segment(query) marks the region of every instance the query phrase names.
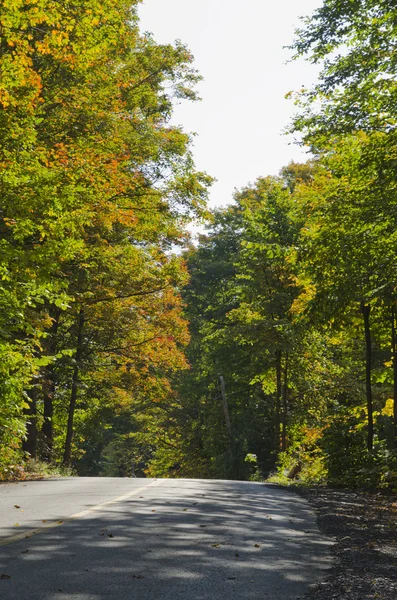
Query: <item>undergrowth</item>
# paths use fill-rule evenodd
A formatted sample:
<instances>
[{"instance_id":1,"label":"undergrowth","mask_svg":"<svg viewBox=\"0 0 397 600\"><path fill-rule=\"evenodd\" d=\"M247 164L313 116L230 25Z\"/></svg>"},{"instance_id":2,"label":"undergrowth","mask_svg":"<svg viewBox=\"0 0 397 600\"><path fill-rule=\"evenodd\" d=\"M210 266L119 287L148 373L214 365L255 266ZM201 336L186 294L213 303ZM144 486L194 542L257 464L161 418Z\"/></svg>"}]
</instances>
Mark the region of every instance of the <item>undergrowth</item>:
<instances>
[{"instance_id":1,"label":"undergrowth","mask_svg":"<svg viewBox=\"0 0 397 600\"><path fill-rule=\"evenodd\" d=\"M53 477L69 477L75 475L74 469L60 465L46 463L46 462L34 459L30 459L24 461L19 464L11 464L1 470L0 471L0 481L6 482L13 481L38 480Z\"/></svg>"}]
</instances>

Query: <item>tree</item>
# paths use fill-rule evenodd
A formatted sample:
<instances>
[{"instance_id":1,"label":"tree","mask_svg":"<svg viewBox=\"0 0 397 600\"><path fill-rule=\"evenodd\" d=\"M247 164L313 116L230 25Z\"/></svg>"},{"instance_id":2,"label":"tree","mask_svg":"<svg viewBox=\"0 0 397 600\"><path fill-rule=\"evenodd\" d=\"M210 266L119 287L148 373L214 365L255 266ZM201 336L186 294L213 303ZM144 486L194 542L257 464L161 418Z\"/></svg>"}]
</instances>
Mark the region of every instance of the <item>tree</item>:
<instances>
[{"instance_id":1,"label":"tree","mask_svg":"<svg viewBox=\"0 0 397 600\"><path fill-rule=\"evenodd\" d=\"M389 165L385 155L381 153L385 134L367 136L362 134L345 138L329 152L324 153L322 161L325 168L318 170L312 186L302 186L300 190L300 205L307 216L302 239L302 252L305 256L305 267L315 291L311 299L312 307L337 327L357 319L357 314L361 313L366 352L366 388L368 423L368 450L373 448L372 387L371 383L373 363L372 351L375 343L371 338L371 313L375 321L387 323L390 319L395 276L393 258L395 251L394 184L387 186ZM378 343L391 345L381 328Z\"/></svg>"},{"instance_id":2,"label":"tree","mask_svg":"<svg viewBox=\"0 0 397 600\"><path fill-rule=\"evenodd\" d=\"M323 67L319 82L310 90L301 90L296 101L302 110L294 120L292 129L303 137L303 142L312 147L326 167L331 163L333 154L340 155L345 164L339 163L337 178L342 173L348 188L356 189L355 200L347 188L344 201L354 201L356 206L346 207L343 228L349 223L353 233L344 237L359 246L350 258L351 275L366 278L366 283L355 281L361 289L361 312L364 320L367 354L366 380L369 421L367 447L371 447L371 377L372 349L370 325L370 313L375 302L382 301L386 314L383 318L391 322L392 349L394 345L394 273L385 273L394 261L394 219L395 189L393 178L396 148L395 124L396 120L396 88L394 42L397 33L394 3L389 0L356 2L327 0L306 22L304 27L298 31L293 47L297 56L304 56ZM397 387L394 389L394 440L397 432ZM360 256L360 249L365 248L365 256ZM361 190L356 186L361 177ZM369 194L364 186L364 180L369 188ZM336 166L337 158L330 168ZM384 226L380 225L382 214ZM387 263L386 256L392 261Z\"/></svg>"},{"instance_id":3,"label":"tree","mask_svg":"<svg viewBox=\"0 0 397 600\"><path fill-rule=\"evenodd\" d=\"M168 123L175 97L195 99L194 86L199 77L191 66L192 56L182 44L159 45L139 32L135 3L91 1L65 5L46 0L24 6L9 0L0 9L2 68L1 85L0 148L2 200L1 205L2 280L4 353L13 358L4 376L12 369L15 375L7 406L13 407L5 419L19 418L19 440L23 431L23 409L30 423L25 448L34 456L38 440L40 454L49 459L52 455L60 380L70 392L71 408L67 438L66 463L70 454L73 414L77 399L85 335L93 310L90 300L98 301L105 292L115 304L121 295L145 292L150 282L159 295L152 304L164 320L176 317L170 331L179 329L177 286L184 273L180 262L167 259L166 252L186 237L185 225L192 217L203 214L209 177L195 171L189 149L190 136ZM113 260L118 260L123 267L112 278ZM145 283L140 270L146 264L151 272ZM60 343L65 329L69 345ZM127 276L139 279L127 286ZM164 348L158 345L154 353L163 354ZM131 307L123 305L124 319ZM166 290L159 290L166 279Z\"/></svg>"},{"instance_id":4,"label":"tree","mask_svg":"<svg viewBox=\"0 0 397 600\"><path fill-rule=\"evenodd\" d=\"M309 401L310 384L305 386L300 372L310 372L301 351L305 342L301 328L290 311L300 292L300 287L296 284L297 264L296 247L300 223L294 219L292 193L298 181L311 180L311 167L291 164L285 170L285 177L260 179L253 185L236 194L236 204L215 213L208 235L201 237L199 247L191 250L187 257L191 279L184 293L192 339L186 352L192 368L183 374L179 388L180 412L176 413L171 439L176 447L164 451L162 456L174 457L183 476L187 473L186 461L176 460L176 453L183 449L190 458L190 469L198 455L213 476L249 476L249 465L244 459L248 453L256 455L261 468L268 472L274 466L278 453L287 447L289 426L293 427L296 414L305 412L304 407L319 395L314 391ZM222 391L219 384L220 374L225 382L231 422L233 461L230 461L230 443L222 407ZM164 473L159 462L155 474Z\"/></svg>"},{"instance_id":5,"label":"tree","mask_svg":"<svg viewBox=\"0 0 397 600\"><path fill-rule=\"evenodd\" d=\"M330 135L352 133L359 130L389 132L395 128L397 88L394 43L397 33L397 21L394 0L365 0L361 1L339 0L325 0L322 6L307 19L303 28L297 30L296 39L292 47L297 56L303 56L314 63L323 65L319 82L310 90L304 89L297 97L304 111L294 120L294 131L303 132L304 140L310 144L323 145Z\"/></svg>"},{"instance_id":6,"label":"tree","mask_svg":"<svg viewBox=\"0 0 397 600\"><path fill-rule=\"evenodd\" d=\"M191 279L184 294L193 337L187 353L192 367L182 375L177 406L170 419L162 422L168 436L159 454L154 454L153 473L159 475L170 473L189 474L204 467L211 476L230 477L232 473L218 377L221 373L226 383L238 476L251 476L244 456L256 455L261 472L269 472L277 464L282 473L308 481L327 479L369 485L385 485L385 472L392 467L389 398L393 374L391 349L395 334L391 319L394 309L395 206L392 162L385 134L363 134L347 137L322 153L321 161L285 167L279 177L262 178L236 195L236 204L216 213L208 235L201 238L199 246L187 255Z\"/></svg>"}]
</instances>

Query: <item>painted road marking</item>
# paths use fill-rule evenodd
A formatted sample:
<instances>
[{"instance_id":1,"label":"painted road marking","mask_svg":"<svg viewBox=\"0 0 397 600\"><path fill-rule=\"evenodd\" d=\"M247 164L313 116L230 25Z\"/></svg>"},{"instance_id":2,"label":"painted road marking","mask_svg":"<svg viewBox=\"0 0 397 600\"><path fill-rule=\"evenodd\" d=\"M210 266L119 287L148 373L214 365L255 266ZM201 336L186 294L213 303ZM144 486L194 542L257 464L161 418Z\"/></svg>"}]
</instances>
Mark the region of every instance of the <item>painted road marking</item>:
<instances>
[{"instance_id":1,"label":"painted road marking","mask_svg":"<svg viewBox=\"0 0 397 600\"><path fill-rule=\"evenodd\" d=\"M136 489L133 491L95 506L89 508L74 514L64 519L49 523L39 528L26 532L25 532L0 540L0 546L4 546L17 541L30 538L34 536L65 524L85 516L93 512L101 511L105 507L126 500L131 497L138 494L147 489L154 486L159 485L164 481L162 480L155 480L149 484Z\"/></svg>"}]
</instances>

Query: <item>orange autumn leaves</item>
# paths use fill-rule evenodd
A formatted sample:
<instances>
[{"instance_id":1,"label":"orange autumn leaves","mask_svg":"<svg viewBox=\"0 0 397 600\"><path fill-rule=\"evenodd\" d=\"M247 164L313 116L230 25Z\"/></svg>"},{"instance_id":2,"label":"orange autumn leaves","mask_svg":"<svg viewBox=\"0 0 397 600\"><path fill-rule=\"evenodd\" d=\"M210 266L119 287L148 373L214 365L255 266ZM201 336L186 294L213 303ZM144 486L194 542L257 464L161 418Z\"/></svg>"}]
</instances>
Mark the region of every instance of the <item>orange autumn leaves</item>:
<instances>
[{"instance_id":1,"label":"orange autumn leaves","mask_svg":"<svg viewBox=\"0 0 397 600\"><path fill-rule=\"evenodd\" d=\"M203 214L209 178L195 170L190 153L188 134L168 124L175 97L195 98L194 86L199 77L191 65L192 57L183 44L157 45L151 37L140 34L136 11L137 3L118 0L77 0L72 4L43 0L5 0L0 5L1 56L0 106L1 216L0 222L2 251L0 269L4 276L0 291L4 300L0 326L4 328L8 346L2 349L7 357L15 350L19 367L14 370L16 380L5 415L8 424L17 415L16 437L21 443L28 418L21 411L30 412L39 442L37 453L46 452L46 460L61 456L67 426L70 444L74 413L83 421L88 410L94 420L104 406L111 406L116 388L132 403L138 398L165 399L172 391L172 374L187 367L182 348L189 339L178 290L187 279L182 259L172 255L172 247L186 237L185 224L190 218Z\"/></svg>"}]
</instances>

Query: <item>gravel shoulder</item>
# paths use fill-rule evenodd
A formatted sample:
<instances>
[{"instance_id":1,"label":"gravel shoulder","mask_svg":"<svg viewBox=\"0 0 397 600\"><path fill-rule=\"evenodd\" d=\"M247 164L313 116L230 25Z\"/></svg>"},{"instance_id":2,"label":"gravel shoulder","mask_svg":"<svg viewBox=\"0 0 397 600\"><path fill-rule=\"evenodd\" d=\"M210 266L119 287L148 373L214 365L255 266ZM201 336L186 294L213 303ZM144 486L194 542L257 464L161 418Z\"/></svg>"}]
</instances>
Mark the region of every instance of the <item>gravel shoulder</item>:
<instances>
[{"instance_id":1,"label":"gravel shoulder","mask_svg":"<svg viewBox=\"0 0 397 600\"><path fill-rule=\"evenodd\" d=\"M397 600L397 496L388 496L382 494L319 488L305 489L301 488L295 490L307 499L317 514L318 524L321 532L333 537L336 541L332 551L336 560L325 581L315 585L304 597L305 600L367 600L371 599L386 600Z\"/></svg>"}]
</instances>

